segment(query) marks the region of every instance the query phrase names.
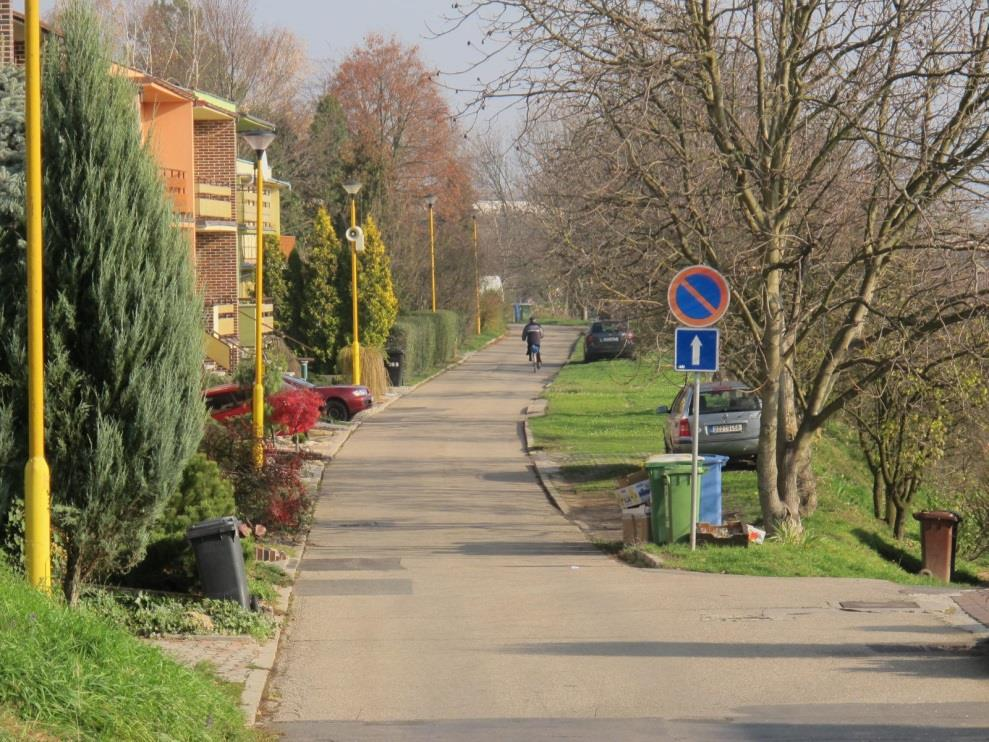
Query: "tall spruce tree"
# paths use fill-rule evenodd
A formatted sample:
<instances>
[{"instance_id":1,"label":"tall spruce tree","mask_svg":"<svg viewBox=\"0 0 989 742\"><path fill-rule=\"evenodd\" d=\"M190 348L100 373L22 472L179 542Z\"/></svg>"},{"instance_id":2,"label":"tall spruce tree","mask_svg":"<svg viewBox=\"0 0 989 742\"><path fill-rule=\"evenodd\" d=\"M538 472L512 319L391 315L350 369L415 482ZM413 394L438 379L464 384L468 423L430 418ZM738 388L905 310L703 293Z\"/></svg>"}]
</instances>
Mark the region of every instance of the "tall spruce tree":
<instances>
[{"instance_id":1,"label":"tall spruce tree","mask_svg":"<svg viewBox=\"0 0 989 742\"><path fill-rule=\"evenodd\" d=\"M395 293L392 279L390 258L380 232L374 220L370 216L365 219L362 227L365 238L365 248L358 258L358 305L360 342L364 345L382 349L398 316L398 300ZM349 270L345 277L341 274L339 285L342 307L351 308L351 284ZM349 265L349 242L341 247L341 261L345 259ZM352 333L345 333L345 343L352 342Z\"/></svg>"},{"instance_id":2,"label":"tall spruce tree","mask_svg":"<svg viewBox=\"0 0 989 742\"><path fill-rule=\"evenodd\" d=\"M82 580L129 567L142 556L150 530L200 440L204 418L199 386L202 358L201 302L196 297L187 244L177 228L154 161L142 142L134 106L136 91L128 80L111 74L111 62L95 16L80 0L65 5L60 18L64 36L49 38L43 69L42 133L45 212L46 428L54 520L65 550L63 588L70 603L75 602ZM9 364L20 356L21 336L8 337L3 363ZM23 303L23 295L4 293L3 317L19 317L10 301ZM2 476L18 489L23 481L19 466L7 466ZM9 365L1 371L22 384L22 375ZM4 269L23 257L7 253L2 257ZM26 442L18 439L16 460L24 461ZM13 410L24 430L23 408Z\"/></svg>"},{"instance_id":3,"label":"tall spruce tree","mask_svg":"<svg viewBox=\"0 0 989 742\"><path fill-rule=\"evenodd\" d=\"M15 504L23 501L22 472L26 459L24 412L26 408L26 275L24 234L25 198L24 86L22 71L12 66L0 66L0 278L0 409L0 531L4 535L0 541L8 548L20 543L23 532L21 519L8 517L11 512L20 513L21 509Z\"/></svg>"},{"instance_id":4,"label":"tall spruce tree","mask_svg":"<svg viewBox=\"0 0 989 742\"><path fill-rule=\"evenodd\" d=\"M334 362L341 325L341 307L339 295L336 288L337 274L344 271L345 266L338 262L340 243L327 211L321 207L316 213L311 230L306 239L306 247L304 263L291 273L301 284L296 294L299 298L297 336L310 347L319 367L324 370L329 370Z\"/></svg>"}]
</instances>

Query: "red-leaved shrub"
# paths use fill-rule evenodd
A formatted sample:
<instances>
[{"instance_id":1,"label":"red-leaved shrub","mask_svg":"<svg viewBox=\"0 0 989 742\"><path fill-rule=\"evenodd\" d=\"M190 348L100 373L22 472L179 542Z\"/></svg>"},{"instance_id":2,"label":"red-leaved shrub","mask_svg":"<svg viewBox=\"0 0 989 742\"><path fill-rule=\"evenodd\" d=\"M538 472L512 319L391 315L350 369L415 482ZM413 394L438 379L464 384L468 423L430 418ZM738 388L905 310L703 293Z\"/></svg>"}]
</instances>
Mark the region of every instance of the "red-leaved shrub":
<instances>
[{"instance_id":1,"label":"red-leaved shrub","mask_svg":"<svg viewBox=\"0 0 989 742\"><path fill-rule=\"evenodd\" d=\"M305 529L311 515L313 502L300 479L303 457L294 451L277 450L265 440L264 465L259 469L254 468L253 435L249 418L230 421L227 425L208 424L200 449L218 465L233 484L238 517L252 524L263 523L273 530L280 530L295 534Z\"/></svg>"},{"instance_id":2,"label":"red-leaved shrub","mask_svg":"<svg viewBox=\"0 0 989 742\"><path fill-rule=\"evenodd\" d=\"M307 389L287 388L271 396L268 400L271 408L271 422L280 427L280 433L284 435L293 435L306 432L312 428L319 419L323 401L320 395Z\"/></svg>"}]
</instances>

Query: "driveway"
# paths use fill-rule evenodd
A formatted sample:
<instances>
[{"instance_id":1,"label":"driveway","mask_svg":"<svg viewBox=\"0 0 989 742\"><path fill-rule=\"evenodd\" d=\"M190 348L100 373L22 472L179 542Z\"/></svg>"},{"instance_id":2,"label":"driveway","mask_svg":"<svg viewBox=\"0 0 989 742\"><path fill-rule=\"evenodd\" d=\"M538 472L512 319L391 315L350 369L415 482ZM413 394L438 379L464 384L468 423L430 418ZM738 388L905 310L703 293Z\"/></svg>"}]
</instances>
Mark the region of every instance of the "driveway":
<instances>
[{"instance_id":1,"label":"driveway","mask_svg":"<svg viewBox=\"0 0 989 742\"><path fill-rule=\"evenodd\" d=\"M519 415L558 369L576 335L571 328L546 328L543 371L532 374L520 340L508 337L414 391L365 423L328 468L265 706L265 726L289 739L350 740L854 740L983 740L989 737L989 661L939 591L916 593L882 581L762 578L634 569L601 553L549 504L531 472L519 432Z\"/></svg>"}]
</instances>

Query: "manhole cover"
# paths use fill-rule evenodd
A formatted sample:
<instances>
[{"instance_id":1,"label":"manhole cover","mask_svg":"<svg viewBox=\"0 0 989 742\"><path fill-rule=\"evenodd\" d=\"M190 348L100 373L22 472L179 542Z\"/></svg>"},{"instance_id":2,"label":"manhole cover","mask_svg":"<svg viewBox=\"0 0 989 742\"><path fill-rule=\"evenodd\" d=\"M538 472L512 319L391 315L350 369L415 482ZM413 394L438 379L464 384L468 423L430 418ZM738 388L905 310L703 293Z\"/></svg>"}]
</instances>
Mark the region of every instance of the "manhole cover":
<instances>
[{"instance_id":1,"label":"manhole cover","mask_svg":"<svg viewBox=\"0 0 989 742\"><path fill-rule=\"evenodd\" d=\"M847 601L839 603L841 609L849 611L871 611L902 610L919 609L919 605L913 601Z\"/></svg>"}]
</instances>

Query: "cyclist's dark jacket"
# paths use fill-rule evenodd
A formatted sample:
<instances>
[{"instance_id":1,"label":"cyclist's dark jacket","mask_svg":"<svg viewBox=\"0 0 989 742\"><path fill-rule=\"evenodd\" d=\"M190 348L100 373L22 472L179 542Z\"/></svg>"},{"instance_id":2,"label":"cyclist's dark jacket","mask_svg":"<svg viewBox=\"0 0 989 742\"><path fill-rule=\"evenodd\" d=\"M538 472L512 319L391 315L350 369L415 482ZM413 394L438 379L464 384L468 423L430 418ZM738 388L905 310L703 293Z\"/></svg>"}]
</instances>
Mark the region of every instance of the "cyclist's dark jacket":
<instances>
[{"instance_id":1,"label":"cyclist's dark jacket","mask_svg":"<svg viewBox=\"0 0 989 742\"><path fill-rule=\"evenodd\" d=\"M540 325L537 323L530 322L523 328L522 335L522 339L526 340L529 347L540 344L540 341L543 335L543 331Z\"/></svg>"}]
</instances>

